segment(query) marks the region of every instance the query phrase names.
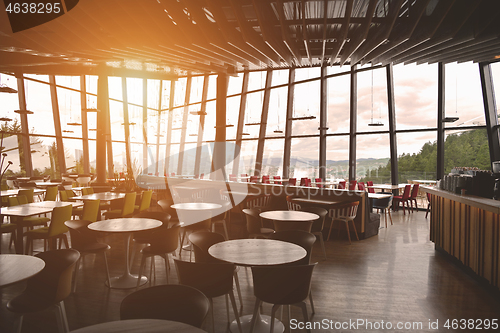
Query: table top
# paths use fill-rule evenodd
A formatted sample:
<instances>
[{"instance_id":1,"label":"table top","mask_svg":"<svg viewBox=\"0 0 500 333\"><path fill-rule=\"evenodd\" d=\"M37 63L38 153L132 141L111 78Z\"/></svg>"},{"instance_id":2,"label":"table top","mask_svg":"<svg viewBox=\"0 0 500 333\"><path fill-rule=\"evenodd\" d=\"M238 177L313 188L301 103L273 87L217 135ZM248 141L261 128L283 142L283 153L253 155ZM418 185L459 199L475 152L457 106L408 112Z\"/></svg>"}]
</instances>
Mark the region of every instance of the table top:
<instances>
[{"instance_id":1,"label":"table top","mask_svg":"<svg viewBox=\"0 0 500 333\"><path fill-rule=\"evenodd\" d=\"M40 202L36 202L28 204L26 204L32 207L39 207L48 208L61 207L69 205L71 205L74 207L79 207L83 206L83 203L79 202L56 201L55 201L42 201Z\"/></svg>"},{"instance_id":2,"label":"table top","mask_svg":"<svg viewBox=\"0 0 500 333\"><path fill-rule=\"evenodd\" d=\"M435 184L438 182L435 180L413 180L411 181L415 183L430 184Z\"/></svg>"},{"instance_id":3,"label":"table top","mask_svg":"<svg viewBox=\"0 0 500 333\"><path fill-rule=\"evenodd\" d=\"M201 210L212 210L222 208L222 205L213 203L204 203L192 202L190 203L180 203L172 205L171 204L171 208L178 210L198 211Z\"/></svg>"},{"instance_id":4,"label":"table top","mask_svg":"<svg viewBox=\"0 0 500 333\"><path fill-rule=\"evenodd\" d=\"M218 259L236 264L236 265L247 266L275 265L289 263L297 261L305 257L307 253L305 249L298 245L291 243L277 240L265 239L238 239L221 242L213 245L208 250L209 254Z\"/></svg>"},{"instance_id":5,"label":"table top","mask_svg":"<svg viewBox=\"0 0 500 333\"><path fill-rule=\"evenodd\" d=\"M33 256L13 254L0 254L0 287L2 287L25 280L37 274L45 267L45 263L42 259Z\"/></svg>"},{"instance_id":6,"label":"table top","mask_svg":"<svg viewBox=\"0 0 500 333\"><path fill-rule=\"evenodd\" d=\"M296 198L292 198L293 203L294 202L301 203L314 204L326 206L335 205L343 202L341 201L332 201L316 199Z\"/></svg>"},{"instance_id":7,"label":"table top","mask_svg":"<svg viewBox=\"0 0 500 333\"><path fill-rule=\"evenodd\" d=\"M307 222L315 220L319 218L319 216L313 213L300 211L277 210L275 211L268 211L260 213L259 216L266 219L273 220L284 221Z\"/></svg>"},{"instance_id":8,"label":"table top","mask_svg":"<svg viewBox=\"0 0 500 333\"><path fill-rule=\"evenodd\" d=\"M36 185L40 187L57 186L62 184L62 182L35 182Z\"/></svg>"},{"instance_id":9,"label":"table top","mask_svg":"<svg viewBox=\"0 0 500 333\"><path fill-rule=\"evenodd\" d=\"M395 185L387 184L375 184L372 186L365 186L368 188L378 189L387 190L392 190L404 188L406 185L410 185L408 184L399 184Z\"/></svg>"},{"instance_id":10,"label":"table top","mask_svg":"<svg viewBox=\"0 0 500 333\"><path fill-rule=\"evenodd\" d=\"M51 212L53 208L47 207L36 206L32 206L29 204L24 204L26 205L22 205L7 207L2 207L1 210L1 215L9 216L13 216L26 217L30 216L43 214Z\"/></svg>"},{"instance_id":11,"label":"table top","mask_svg":"<svg viewBox=\"0 0 500 333\"><path fill-rule=\"evenodd\" d=\"M368 193L368 197L372 199L382 199L387 198L392 196L392 194L386 193Z\"/></svg>"},{"instance_id":12,"label":"table top","mask_svg":"<svg viewBox=\"0 0 500 333\"><path fill-rule=\"evenodd\" d=\"M115 218L117 219L112 219L100 221L89 224L88 228L95 231L121 233L134 232L148 230L156 228L161 226L162 222L158 220L145 218Z\"/></svg>"},{"instance_id":13,"label":"table top","mask_svg":"<svg viewBox=\"0 0 500 333\"><path fill-rule=\"evenodd\" d=\"M13 189L11 190L5 190L1 191L1 197L10 196L14 196L18 194L19 190L20 189ZM45 191L41 189L34 189L34 194L38 194L46 192Z\"/></svg>"},{"instance_id":14,"label":"table top","mask_svg":"<svg viewBox=\"0 0 500 333\"><path fill-rule=\"evenodd\" d=\"M81 328L71 332L76 333L125 333L130 332L153 333L166 333L170 332L189 333L199 333L206 332L201 329L184 323L167 320L151 319L133 319L129 320L122 320L103 323Z\"/></svg>"},{"instance_id":15,"label":"table top","mask_svg":"<svg viewBox=\"0 0 500 333\"><path fill-rule=\"evenodd\" d=\"M110 192L103 192L99 193L96 193L87 195L79 196L72 197L71 200L94 200L99 199L102 201L110 201L124 198L125 197L125 193Z\"/></svg>"}]
</instances>

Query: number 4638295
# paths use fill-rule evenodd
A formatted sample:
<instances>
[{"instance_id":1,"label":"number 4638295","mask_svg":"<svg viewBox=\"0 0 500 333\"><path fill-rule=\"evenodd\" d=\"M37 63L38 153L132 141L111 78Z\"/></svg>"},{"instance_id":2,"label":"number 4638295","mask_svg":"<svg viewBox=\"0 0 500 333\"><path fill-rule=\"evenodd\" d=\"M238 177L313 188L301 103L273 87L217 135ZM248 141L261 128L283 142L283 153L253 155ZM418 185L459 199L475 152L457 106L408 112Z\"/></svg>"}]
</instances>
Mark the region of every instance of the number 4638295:
<instances>
[{"instance_id":1,"label":"number 4638295","mask_svg":"<svg viewBox=\"0 0 500 333\"><path fill-rule=\"evenodd\" d=\"M498 323L498 319L459 319L451 319L453 320L448 319L443 326L443 328L456 330L457 329L466 329L470 330L475 329L498 329L499 327Z\"/></svg>"},{"instance_id":2,"label":"number 4638295","mask_svg":"<svg viewBox=\"0 0 500 333\"><path fill-rule=\"evenodd\" d=\"M54 13L56 14L61 12L61 3L39 3L31 2L29 3L9 3L6 8L6 12L11 13L18 14L22 13L23 14L31 13L29 14L49 14Z\"/></svg>"}]
</instances>

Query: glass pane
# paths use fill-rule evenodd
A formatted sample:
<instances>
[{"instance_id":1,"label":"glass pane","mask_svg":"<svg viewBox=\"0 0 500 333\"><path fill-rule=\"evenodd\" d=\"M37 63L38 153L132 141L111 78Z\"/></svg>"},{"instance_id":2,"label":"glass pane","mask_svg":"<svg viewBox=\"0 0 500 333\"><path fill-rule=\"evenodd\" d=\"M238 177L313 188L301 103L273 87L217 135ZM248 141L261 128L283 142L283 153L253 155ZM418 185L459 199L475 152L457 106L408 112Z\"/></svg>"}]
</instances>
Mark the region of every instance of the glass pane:
<instances>
[{"instance_id":1,"label":"glass pane","mask_svg":"<svg viewBox=\"0 0 500 333\"><path fill-rule=\"evenodd\" d=\"M129 120L130 142L144 142L143 131L143 108L138 106L134 106L129 104L128 107ZM157 120L154 121L157 122Z\"/></svg>"},{"instance_id":2,"label":"glass pane","mask_svg":"<svg viewBox=\"0 0 500 333\"><path fill-rule=\"evenodd\" d=\"M497 106L499 102L500 104L500 62L498 62L490 64L492 73L493 81L493 85L494 89L493 89L495 96L496 104Z\"/></svg>"},{"instance_id":3,"label":"glass pane","mask_svg":"<svg viewBox=\"0 0 500 333\"><path fill-rule=\"evenodd\" d=\"M292 126L292 135L318 134L320 101L320 81L318 80L295 85L294 96L294 103L293 105L294 109L292 118L314 116L316 119L294 120Z\"/></svg>"},{"instance_id":4,"label":"glass pane","mask_svg":"<svg viewBox=\"0 0 500 333\"><path fill-rule=\"evenodd\" d=\"M260 89L262 89L265 87L266 77L267 74L266 71L257 71L253 72L250 72L249 75L248 92Z\"/></svg>"},{"instance_id":5,"label":"glass pane","mask_svg":"<svg viewBox=\"0 0 500 333\"><path fill-rule=\"evenodd\" d=\"M186 92L187 78L180 78L175 84L174 103L174 107L184 105L185 103L185 96Z\"/></svg>"},{"instance_id":6,"label":"glass pane","mask_svg":"<svg viewBox=\"0 0 500 333\"><path fill-rule=\"evenodd\" d=\"M348 169L349 165L349 136L327 136L326 161L326 171L327 179L348 179L349 177Z\"/></svg>"},{"instance_id":7,"label":"glass pane","mask_svg":"<svg viewBox=\"0 0 500 333\"><path fill-rule=\"evenodd\" d=\"M328 105L328 114L327 121L329 129L327 133L349 133L350 123L350 75L343 75L345 76L335 77L327 79L328 95L327 101Z\"/></svg>"},{"instance_id":8,"label":"glass pane","mask_svg":"<svg viewBox=\"0 0 500 333\"><path fill-rule=\"evenodd\" d=\"M52 179L60 178L61 171L59 169L58 157L56 147L55 138L43 137L30 137L31 147L31 154L33 167L35 176L42 175L50 175ZM8 158L15 163L10 167L19 170L19 150L15 150L17 156L11 156L10 151ZM5 144L5 138L4 140L4 146Z\"/></svg>"},{"instance_id":9,"label":"glass pane","mask_svg":"<svg viewBox=\"0 0 500 333\"><path fill-rule=\"evenodd\" d=\"M58 85L79 90L80 88L80 77L78 76L62 76L57 75L55 78L56 85Z\"/></svg>"},{"instance_id":10,"label":"glass pane","mask_svg":"<svg viewBox=\"0 0 500 333\"><path fill-rule=\"evenodd\" d=\"M446 74L445 85L446 89L445 94L445 98L446 102L445 107L445 113L446 117L458 117L459 119L452 123L445 123L445 127L470 126L485 126L484 106L483 102L479 71L478 65L471 62L458 64L453 62L445 65L445 76Z\"/></svg>"},{"instance_id":11,"label":"glass pane","mask_svg":"<svg viewBox=\"0 0 500 333\"><path fill-rule=\"evenodd\" d=\"M109 104L110 111L111 131L111 137L113 141L124 141L125 139L124 129L123 106L123 102L111 101L110 99Z\"/></svg>"},{"instance_id":12,"label":"glass pane","mask_svg":"<svg viewBox=\"0 0 500 333\"><path fill-rule=\"evenodd\" d=\"M246 140L242 142L240 154L239 167L238 174L244 173L249 175L253 175L255 170L255 161L257 148L257 144L258 144L257 140Z\"/></svg>"},{"instance_id":13,"label":"glass pane","mask_svg":"<svg viewBox=\"0 0 500 333\"><path fill-rule=\"evenodd\" d=\"M91 173L95 173L96 171L96 141L94 140L89 140L88 147L89 145L89 155L90 167Z\"/></svg>"},{"instance_id":14,"label":"glass pane","mask_svg":"<svg viewBox=\"0 0 500 333\"><path fill-rule=\"evenodd\" d=\"M445 150L444 154L445 174L447 174L455 167L476 167L481 170L491 170L491 166L486 129L475 129L473 130L468 130L456 131L450 130L445 132Z\"/></svg>"},{"instance_id":15,"label":"glass pane","mask_svg":"<svg viewBox=\"0 0 500 333\"><path fill-rule=\"evenodd\" d=\"M142 105L143 103L143 79L135 78L126 78L127 90L127 99L128 103L136 104L138 105Z\"/></svg>"},{"instance_id":16,"label":"glass pane","mask_svg":"<svg viewBox=\"0 0 500 333\"><path fill-rule=\"evenodd\" d=\"M389 134L370 134L368 135L358 135L356 145L357 149L356 154L356 180L365 182L371 180L376 184L391 183L391 177L389 160L390 156Z\"/></svg>"},{"instance_id":17,"label":"glass pane","mask_svg":"<svg viewBox=\"0 0 500 333\"><path fill-rule=\"evenodd\" d=\"M286 120L287 89L286 87L271 89L270 94L270 99L268 115L266 137L279 136L284 136Z\"/></svg>"},{"instance_id":18,"label":"glass pane","mask_svg":"<svg viewBox=\"0 0 500 333\"><path fill-rule=\"evenodd\" d=\"M19 110L19 99L17 93L0 93L0 104L2 107L0 113L0 118L4 118L11 119L10 123L13 124L16 120L20 123L20 115L13 110ZM0 86L4 86L9 87L16 90L18 89L17 83L17 79L13 76L4 74L0 74ZM2 122L2 129L4 125L4 122Z\"/></svg>"},{"instance_id":19,"label":"glass pane","mask_svg":"<svg viewBox=\"0 0 500 333\"><path fill-rule=\"evenodd\" d=\"M44 84L28 80L24 80L26 92L26 100L27 110L35 112L34 114L28 115L28 123L30 130L30 132L38 134L55 135L51 96L50 92L50 88L48 84Z\"/></svg>"},{"instance_id":20,"label":"glass pane","mask_svg":"<svg viewBox=\"0 0 500 333\"><path fill-rule=\"evenodd\" d=\"M358 83L357 92L358 96L357 107L357 132L388 131L389 129L388 118L387 85L386 74L385 69L377 69L358 73Z\"/></svg>"},{"instance_id":21,"label":"glass pane","mask_svg":"<svg viewBox=\"0 0 500 333\"><path fill-rule=\"evenodd\" d=\"M215 139L215 132L216 110L216 102L214 101L210 101L212 102L207 102L206 106L206 110L207 114L205 117L205 122L204 126L203 139L204 142L210 141L214 141Z\"/></svg>"},{"instance_id":22,"label":"glass pane","mask_svg":"<svg viewBox=\"0 0 500 333\"><path fill-rule=\"evenodd\" d=\"M429 65L419 65L412 64L408 65L398 65L394 66L394 87L396 111L396 126L398 130L406 129L427 128L436 128L437 124L438 72L438 68L437 64Z\"/></svg>"},{"instance_id":23,"label":"glass pane","mask_svg":"<svg viewBox=\"0 0 500 333\"><path fill-rule=\"evenodd\" d=\"M275 70L273 71L272 84L273 87L279 85L286 84L288 83L289 75L289 70L287 69L283 69L285 70Z\"/></svg>"},{"instance_id":24,"label":"glass pane","mask_svg":"<svg viewBox=\"0 0 500 333\"><path fill-rule=\"evenodd\" d=\"M265 139L263 158L262 167L262 174L264 175L279 176L283 179L283 157L284 143L284 139Z\"/></svg>"},{"instance_id":25,"label":"glass pane","mask_svg":"<svg viewBox=\"0 0 500 333\"><path fill-rule=\"evenodd\" d=\"M182 174L185 175L190 176L194 176L194 171L196 155L196 144L190 143L192 144L185 144L184 149L183 159Z\"/></svg>"},{"instance_id":26,"label":"glass pane","mask_svg":"<svg viewBox=\"0 0 500 333\"><path fill-rule=\"evenodd\" d=\"M397 134L398 167L399 183L406 183L410 180L436 180L437 146L437 131L432 131L430 132L402 133ZM388 167L390 171L390 166L388 163Z\"/></svg>"},{"instance_id":27,"label":"glass pane","mask_svg":"<svg viewBox=\"0 0 500 333\"><path fill-rule=\"evenodd\" d=\"M125 143L112 142L113 160L114 170L115 174L122 172L127 173L126 152Z\"/></svg>"},{"instance_id":28,"label":"glass pane","mask_svg":"<svg viewBox=\"0 0 500 333\"><path fill-rule=\"evenodd\" d=\"M57 92L59 108L61 122L62 136L69 137L82 138L82 133L81 106L81 102L80 93L72 91L67 89L61 88L56 88Z\"/></svg>"},{"instance_id":29,"label":"glass pane","mask_svg":"<svg viewBox=\"0 0 500 333\"><path fill-rule=\"evenodd\" d=\"M200 174L208 175L211 173L212 161L212 148L210 144L203 144L202 147L200 162L200 166L199 171L200 169Z\"/></svg>"},{"instance_id":30,"label":"glass pane","mask_svg":"<svg viewBox=\"0 0 500 333\"><path fill-rule=\"evenodd\" d=\"M165 128L165 126L162 126L162 122L158 123L158 112L148 109L147 118L147 122L146 126L147 126L145 129L147 137L147 142L150 144L155 144L157 141L158 129L158 125L159 123L161 127L160 132L160 138L165 136L165 132L164 130L162 135L161 130ZM143 128L141 127L141 131L143 131ZM168 112L164 112L165 114Z\"/></svg>"},{"instance_id":31,"label":"glass pane","mask_svg":"<svg viewBox=\"0 0 500 333\"><path fill-rule=\"evenodd\" d=\"M116 99L121 101L123 100L122 95L122 78L120 77L108 77L108 90L109 98L112 99Z\"/></svg>"},{"instance_id":32,"label":"glass pane","mask_svg":"<svg viewBox=\"0 0 500 333\"><path fill-rule=\"evenodd\" d=\"M263 97L263 91L252 93L248 94L246 103L244 125L243 132L249 134L244 137L246 138L258 138L259 134L261 120Z\"/></svg>"},{"instance_id":33,"label":"glass pane","mask_svg":"<svg viewBox=\"0 0 500 333\"><path fill-rule=\"evenodd\" d=\"M296 82L312 78L319 78L321 74L321 68L319 67L316 67L312 68L299 68L295 70L295 82Z\"/></svg>"},{"instance_id":34,"label":"glass pane","mask_svg":"<svg viewBox=\"0 0 500 333\"><path fill-rule=\"evenodd\" d=\"M209 77L209 81L207 98L208 100L215 99L216 97L216 80L217 76L215 75L210 75Z\"/></svg>"},{"instance_id":35,"label":"glass pane","mask_svg":"<svg viewBox=\"0 0 500 333\"><path fill-rule=\"evenodd\" d=\"M179 153L179 144L172 144L170 148L170 152L168 164L168 174L175 173L177 174Z\"/></svg>"},{"instance_id":36,"label":"glass pane","mask_svg":"<svg viewBox=\"0 0 500 333\"><path fill-rule=\"evenodd\" d=\"M236 94L240 94L242 90L243 77L244 75L243 73L239 73L238 76L230 76L229 79L228 83L227 96L235 95Z\"/></svg>"},{"instance_id":37,"label":"glass pane","mask_svg":"<svg viewBox=\"0 0 500 333\"><path fill-rule=\"evenodd\" d=\"M63 139L64 150L65 154L66 172L77 173L83 173L83 147L82 140L76 139Z\"/></svg>"},{"instance_id":38,"label":"glass pane","mask_svg":"<svg viewBox=\"0 0 500 333\"><path fill-rule=\"evenodd\" d=\"M226 127L226 140L232 140L236 139L236 134L238 122L241 96L234 96L236 97L226 98L226 125L233 125L230 127Z\"/></svg>"},{"instance_id":39,"label":"glass pane","mask_svg":"<svg viewBox=\"0 0 500 333\"><path fill-rule=\"evenodd\" d=\"M131 161L133 166L133 170L135 170L134 174L139 174L143 172L147 167L148 165L144 166L143 163L143 144L132 144L130 145L131 155ZM156 151L154 148L154 153L156 153Z\"/></svg>"},{"instance_id":40,"label":"glass pane","mask_svg":"<svg viewBox=\"0 0 500 333\"><path fill-rule=\"evenodd\" d=\"M293 138L291 148L290 177L299 179L303 177L314 178L319 177L319 168L318 164L319 148L319 137L313 137L311 138Z\"/></svg>"},{"instance_id":41,"label":"glass pane","mask_svg":"<svg viewBox=\"0 0 500 333\"><path fill-rule=\"evenodd\" d=\"M163 110L168 109L169 105L171 85L171 81L165 81L165 79L162 83L162 98L161 109Z\"/></svg>"},{"instance_id":42,"label":"glass pane","mask_svg":"<svg viewBox=\"0 0 500 333\"><path fill-rule=\"evenodd\" d=\"M191 104L199 102L201 102L202 98L203 87L204 77L202 76L197 76L192 78L191 87L190 99L189 103Z\"/></svg>"}]
</instances>

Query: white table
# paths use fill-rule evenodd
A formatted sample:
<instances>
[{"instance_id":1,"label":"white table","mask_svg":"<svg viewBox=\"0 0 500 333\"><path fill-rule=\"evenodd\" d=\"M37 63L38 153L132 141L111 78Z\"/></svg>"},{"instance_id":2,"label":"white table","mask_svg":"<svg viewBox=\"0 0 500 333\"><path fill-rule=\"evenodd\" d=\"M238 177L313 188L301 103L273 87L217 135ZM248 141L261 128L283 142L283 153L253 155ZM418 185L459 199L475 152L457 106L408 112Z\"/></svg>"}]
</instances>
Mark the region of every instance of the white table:
<instances>
[{"instance_id":1,"label":"white table","mask_svg":"<svg viewBox=\"0 0 500 333\"><path fill-rule=\"evenodd\" d=\"M28 279L37 274L45 267L45 262L41 259L37 257L17 254L0 254L0 287L4 287L14 283Z\"/></svg>"},{"instance_id":2,"label":"white table","mask_svg":"<svg viewBox=\"0 0 500 333\"><path fill-rule=\"evenodd\" d=\"M305 257L307 253L305 249L298 245L292 243L268 239L236 239L215 244L210 247L208 251L215 258L242 266L280 265L297 261ZM260 315L260 310L257 315L254 331L256 333L268 333L270 330L270 316ZM249 332L253 315L246 315L239 318L243 332ZM274 333L284 332L284 325L277 319L274 320ZM231 332L239 332L237 322L233 321L230 326Z\"/></svg>"},{"instance_id":3,"label":"white table","mask_svg":"<svg viewBox=\"0 0 500 333\"><path fill-rule=\"evenodd\" d=\"M118 218L108 220L100 221L89 224L88 228L95 231L111 233L119 233L124 234L125 244L125 272L120 276L111 278L110 288L124 289L128 289L137 287L138 281L138 276L130 274L129 259L129 246L131 237L133 232L149 230L159 227L163 224L161 221L153 219L141 218ZM146 284L148 278L142 275L140 285Z\"/></svg>"},{"instance_id":4,"label":"white table","mask_svg":"<svg viewBox=\"0 0 500 333\"><path fill-rule=\"evenodd\" d=\"M128 332L133 333L137 332L146 333L201 333L206 332L201 329L184 323L169 320L149 319L132 319L128 320L124 320L102 323L78 329L71 333L126 333Z\"/></svg>"},{"instance_id":5,"label":"white table","mask_svg":"<svg viewBox=\"0 0 500 333\"><path fill-rule=\"evenodd\" d=\"M316 214L308 212L300 211L276 210L278 211L268 211L260 213L259 216L262 218L274 221L275 229L276 231L289 230L304 230L310 233L313 222L320 217Z\"/></svg>"}]
</instances>

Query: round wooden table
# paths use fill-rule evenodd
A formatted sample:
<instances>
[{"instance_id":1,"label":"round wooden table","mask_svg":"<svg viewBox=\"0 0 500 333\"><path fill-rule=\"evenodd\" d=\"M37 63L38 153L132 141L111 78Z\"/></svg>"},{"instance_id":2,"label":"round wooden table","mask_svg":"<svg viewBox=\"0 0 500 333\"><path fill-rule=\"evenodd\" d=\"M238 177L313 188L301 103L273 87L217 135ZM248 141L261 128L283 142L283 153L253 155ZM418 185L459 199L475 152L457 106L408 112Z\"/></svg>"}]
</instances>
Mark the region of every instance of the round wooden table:
<instances>
[{"instance_id":1,"label":"round wooden table","mask_svg":"<svg viewBox=\"0 0 500 333\"><path fill-rule=\"evenodd\" d=\"M222 208L222 205L214 203L192 202L187 203L176 203L170 207L176 209L179 220L182 224L183 227L198 223L206 220L221 213L217 211Z\"/></svg>"},{"instance_id":2,"label":"round wooden table","mask_svg":"<svg viewBox=\"0 0 500 333\"><path fill-rule=\"evenodd\" d=\"M268 211L260 213L259 216L265 219L274 220L275 229L276 231L289 230L301 230L306 231L310 233L313 222L320 217L316 214L308 212L298 211L278 210L276 211Z\"/></svg>"},{"instance_id":3,"label":"round wooden table","mask_svg":"<svg viewBox=\"0 0 500 333\"><path fill-rule=\"evenodd\" d=\"M298 245L291 243L277 240L263 239L236 239L215 244L210 247L208 251L213 257L242 266L251 266L276 265L289 263L297 261L305 257L307 253L305 249ZM266 333L270 331L271 316L261 315L258 311L254 332L261 332ZM240 318L241 326L244 332L249 332L253 315L245 315ZM284 325L277 319L275 319L274 326L274 333L284 332ZM235 320L230 324L231 332L238 332L238 327Z\"/></svg>"},{"instance_id":4,"label":"round wooden table","mask_svg":"<svg viewBox=\"0 0 500 333\"><path fill-rule=\"evenodd\" d=\"M138 276L130 274L129 259L129 246L131 237L133 232L143 231L153 229L161 226L162 222L154 219L140 218L118 218L108 220L100 221L89 224L88 228L95 231L114 233L123 233L125 236L125 270L122 276L111 278L111 283L110 288L125 289L133 288L137 287L138 280ZM147 283L147 277L143 276L141 278L140 285Z\"/></svg>"},{"instance_id":5,"label":"round wooden table","mask_svg":"<svg viewBox=\"0 0 500 333\"><path fill-rule=\"evenodd\" d=\"M166 333L170 332L181 333L199 333L206 332L201 329L184 323L167 320L151 319L133 319L129 320L124 320L108 322L85 327L72 331L72 333L125 333L129 332L154 333Z\"/></svg>"},{"instance_id":6,"label":"round wooden table","mask_svg":"<svg viewBox=\"0 0 500 333\"><path fill-rule=\"evenodd\" d=\"M33 256L13 254L2 254L0 257L0 287L8 286L8 285L28 279L41 271L45 267L45 263L42 259Z\"/></svg>"}]
</instances>

